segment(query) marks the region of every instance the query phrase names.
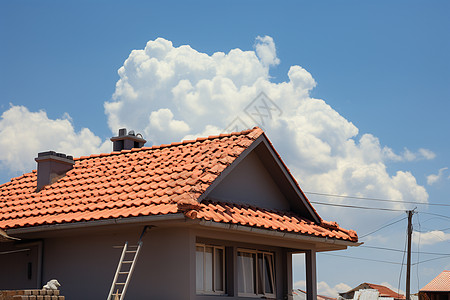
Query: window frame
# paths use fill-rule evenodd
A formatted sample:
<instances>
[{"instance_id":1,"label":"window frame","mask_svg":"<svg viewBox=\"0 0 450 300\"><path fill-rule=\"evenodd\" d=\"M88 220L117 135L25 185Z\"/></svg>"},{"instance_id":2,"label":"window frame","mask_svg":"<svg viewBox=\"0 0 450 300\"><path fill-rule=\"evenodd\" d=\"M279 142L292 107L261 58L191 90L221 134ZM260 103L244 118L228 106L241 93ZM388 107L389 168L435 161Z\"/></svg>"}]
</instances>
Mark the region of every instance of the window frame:
<instances>
[{"instance_id":1,"label":"window frame","mask_svg":"<svg viewBox=\"0 0 450 300\"><path fill-rule=\"evenodd\" d=\"M254 255L254 264L255 264L253 277L254 277L254 288L255 293L247 293L239 292L239 283L238 281L237 292L238 296L243 297L263 297L276 298L276 289L275 258L275 253L267 251L259 250L252 249L238 248L236 254L236 263L239 263L239 253L249 253ZM259 271L258 255L262 255L262 261L264 266L265 261L264 260L265 256L271 257L269 266L271 274L269 277L272 285L272 289L273 293L265 293L265 274L261 274L262 277L260 277ZM258 283L258 278L262 278L263 285L262 289L263 293L258 293L259 288ZM239 266L236 269L236 276L239 276Z\"/></svg>"},{"instance_id":2,"label":"window frame","mask_svg":"<svg viewBox=\"0 0 450 300\"><path fill-rule=\"evenodd\" d=\"M196 295L226 295L226 286L225 267L226 269L225 260L225 246L220 246L202 243L196 243L196 254L197 252L197 247L203 247L203 290L197 290L197 282L196 285ZM212 248L212 291L205 290L206 282L206 255L205 255L207 247ZM222 250L222 290L218 290L215 286L216 262L216 249ZM197 274L197 258L196 256L196 276ZM196 278L197 281L197 275Z\"/></svg>"}]
</instances>

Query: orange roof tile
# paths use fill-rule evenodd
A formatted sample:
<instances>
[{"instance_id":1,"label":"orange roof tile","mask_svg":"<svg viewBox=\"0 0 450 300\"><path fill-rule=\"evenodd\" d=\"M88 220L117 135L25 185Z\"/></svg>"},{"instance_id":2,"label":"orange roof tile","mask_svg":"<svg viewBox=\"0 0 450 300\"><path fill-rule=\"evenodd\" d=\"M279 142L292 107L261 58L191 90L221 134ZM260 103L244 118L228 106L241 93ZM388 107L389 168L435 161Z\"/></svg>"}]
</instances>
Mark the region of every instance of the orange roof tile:
<instances>
[{"instance_id":1,"label":"orange roof tile","mask_svg":"<svg viewBox=\"0 0 450 300\"><path fill-rule=\"evenodd\" d=\"M343 295L350 295L352 298L354 292L363 289L373 289L378 290L380 298L381 297L388 297L396 299L405 299L405 296L401 294L396 293L386 286L369 283L362 283L356 287L346 292L338 293L345 298L347 298Z\"/></svg>"},{"instance_id":2,"label":"orange roof tile","mask_svg":"<svg viewBox=\"0 0 450 300\"><path fill-rule=\"evenodd\" d=\"M449 270L445 270L436 277L424 287L419 291L423 292L450 292L450 272Z\"/></svg>"},{"instance_id":3,"label":"orange roof tile","mask_svg":"<svg viewBox=\"0 0 450 300\"><path fill-rule=\"evenodd\" d=\"M198 203L198 199L218 176L246 149L264 133L261 129L255 128L251 130L170 144L76 158L73 168L61 179L37 192L36 188L37 170L12 179L7 183L0 185L0 228L5 229L118 218L184 213L186 217L225 223L230 223L313 236L332 238L356 242L358 238L355 232L340 228L336 223L323 221L317 224L292 213L277 211L271 211L259 208L228 203L216 203L208 200Z\"/></svg>"},{"instance_id":4,"label":"orange roof tile","mask_svg":"<svg viewBox=\"0 0 450 300\"><path fill-rule=\"evenodd\" d=\"M242 225L287 232L322 237L332 237L352 241L357 241L357 237L354 232L343 229L338 226L333 227L329 226L327 227L322 224L317 224L293 213L278 211L264 209L246 205L240 205L232 203L218 202L208 200L202 202L197 210L196 217L201 219L210 220L217 222L238 224Z\"/></svg>"},{"instance_id":5,"label":"orange roof tile","mask_svg":"<svg viewBox=\"0 0 450 300\"><path fill-rule=\"evenodd\" d=\"M389 288L385 286L376 284L366 283L370 288L375 289L379 291L379 296L382 297L390 297L398 299L405 299L405 296L401 294L397 293L393 291Z\"/></svg>"}]
</instances>

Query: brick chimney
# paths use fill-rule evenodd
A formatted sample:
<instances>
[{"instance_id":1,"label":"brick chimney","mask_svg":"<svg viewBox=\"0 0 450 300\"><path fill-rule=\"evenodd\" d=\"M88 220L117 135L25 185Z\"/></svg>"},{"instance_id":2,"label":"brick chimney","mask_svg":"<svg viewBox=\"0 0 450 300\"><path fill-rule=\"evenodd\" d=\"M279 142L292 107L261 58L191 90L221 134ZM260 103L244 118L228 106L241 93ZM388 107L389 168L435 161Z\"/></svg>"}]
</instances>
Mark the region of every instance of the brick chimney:
<instances>
[{"instance_id":1,"label":"brick chimney","mask_svg":"<svg viewBox=\"0 0 450 300\"><path fill-rule=\"evenodd\" d=\"M68 156L64 154L53 151L47 151L45 152L38 153L38 157L34 159L37 163L37 191L39 191L45 186L53 183L66 174L66 172L72 169L74 164L73 156Z\"/></svg>"},{"instance_id":2,"label":"brick chimney","mask_svg":"<svg viewBox=\"0 0 450 300\"><path fill-rule=\"evenodd\" d=\"M137 134L132 130L127 133L126 127L121 129L119 129L119 133L117 137L113 137L110 139L113 143L113 151L130 150L133 148L139 148L143 147L147 140L143 139L143 138L141 134Z\"/></svg>"}]
</instances>

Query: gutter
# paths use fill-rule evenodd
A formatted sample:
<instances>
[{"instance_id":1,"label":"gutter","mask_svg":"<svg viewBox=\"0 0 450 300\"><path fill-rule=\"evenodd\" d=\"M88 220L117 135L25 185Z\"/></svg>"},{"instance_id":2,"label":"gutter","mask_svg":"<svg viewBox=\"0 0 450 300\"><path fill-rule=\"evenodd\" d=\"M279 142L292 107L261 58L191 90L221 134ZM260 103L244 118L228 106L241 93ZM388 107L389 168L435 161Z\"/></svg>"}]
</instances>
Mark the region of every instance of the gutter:
<instances>
[{"instance_id":1,"label":"gutter","mask_svg":"<svg viewBox=\"0 0 450 300\"><path fill-rule=\"evenodd\" d=\"M30 227L14 228L6 230L8 234L19 234L40 232L56 230L71 229L94 227L111 225L132 224L137 224L153 222L162 221L176 221L185 220L184 214L180 213L175 214L159 215L144 216L134 217L120 218L100 220L90 221L86 221L70 223L53 224L47 225L42 225Z\"/></svg>"},{"instance_id":2,"label":"gutter","mask_svg":"<svg viewBox=\"0 0 450 300\"><path fill-rule=\"evenodd\" d=\"M73 229L95 227L102 226L128 224L138 224L162 221L186 221L201 225L202 226L252 233L262 235L303 241L338 245L339 246L351 246L353 247L362 245L362 242L354 242L341 240L325 237L321 237L307 236L285 232L257 228L235 224L232 224L209 221L202 219L187 219L183 213L178 213L174 214L157 215L134 217L89 221L69 223L55 224L21 228L7 229L8 234L20 234L40 232L56 230Z\"/></svg>"},{"instance_id":3,"label":"gutter","mask_svg":"<svg viewBox=\"0 0 450 300\"><path fill-rule=\"evenodd\" d=\"M238 231L263 235L289 239L321 243L338 245L341 246L359 246L363 244L362 242L354 242L335 239L330 238L326 237L321 237L307 236L285 232L257 228L235 224L220 223L212 221L201 220L198 224L204 226Z\"/></svg>"}]
</instances>

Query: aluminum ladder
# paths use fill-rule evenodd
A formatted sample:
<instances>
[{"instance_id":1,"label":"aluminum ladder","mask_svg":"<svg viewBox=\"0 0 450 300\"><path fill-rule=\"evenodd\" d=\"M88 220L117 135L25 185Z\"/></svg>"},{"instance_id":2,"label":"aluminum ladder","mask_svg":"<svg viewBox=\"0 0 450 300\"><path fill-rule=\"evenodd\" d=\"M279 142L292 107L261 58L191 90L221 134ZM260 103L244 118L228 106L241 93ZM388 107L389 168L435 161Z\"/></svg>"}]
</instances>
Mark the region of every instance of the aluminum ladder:
<instances>
[{"instance_id":1,"label":"aluminum ladder","mask_svg":"<svg viewBox=\"0 0 450 300\"><path fill-rule=\"evenodd\" d=\"M137 245L128 245L128 242L125 242L123 249L116 272L113 281L107 300L123 300L131 277L135 267L136 262L138 258L140 250L142 246L142 241L140 240Z\"/></svg>"}]
</instances>

